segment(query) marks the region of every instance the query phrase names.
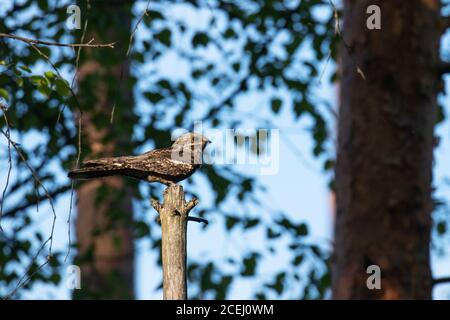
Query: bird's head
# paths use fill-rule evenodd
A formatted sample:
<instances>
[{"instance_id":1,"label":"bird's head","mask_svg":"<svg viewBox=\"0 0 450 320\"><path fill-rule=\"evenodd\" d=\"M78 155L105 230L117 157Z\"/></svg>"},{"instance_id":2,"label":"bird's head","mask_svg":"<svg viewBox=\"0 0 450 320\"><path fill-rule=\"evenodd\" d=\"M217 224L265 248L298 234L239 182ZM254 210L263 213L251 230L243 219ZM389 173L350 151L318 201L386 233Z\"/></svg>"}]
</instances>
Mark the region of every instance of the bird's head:
<instances>
[{"instance_id":1,"label":"bird's head","mask_svg":"<svg viewBox=\"0 0 450 320\"><path fill-rule=\"evenodd\" d=\"M209 139L198 133L190 132L183 135L176 139L172 146L173 147L177 149L182 148L182 149L187 148L193 150L197 148L199 148L199 150L203 151L207 144L211 142Z\"/></svg>"}]
</instances>

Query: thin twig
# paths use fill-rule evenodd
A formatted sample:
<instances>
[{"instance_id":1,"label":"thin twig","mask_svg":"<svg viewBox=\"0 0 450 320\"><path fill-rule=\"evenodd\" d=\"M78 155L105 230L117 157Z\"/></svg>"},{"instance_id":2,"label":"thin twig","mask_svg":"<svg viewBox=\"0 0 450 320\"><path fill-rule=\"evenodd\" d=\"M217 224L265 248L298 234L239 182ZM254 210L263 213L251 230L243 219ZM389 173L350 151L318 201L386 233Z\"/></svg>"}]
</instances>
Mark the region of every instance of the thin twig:
<instances>
[{"instance_id":1,"label":"thin twig","mask_svg":"<svg viewBox=\"0 0 450 320\"><path fill-rule=\"evenodd\" d=\"M140 24L143 20L145 16L148 16L148 11L150 4L150 0L148 0L146 7L146 8L143 13L138 20L131 33L129 39L127 50L124 58L128 58L130 52L132 47L132 43L134 38L134 36L137 31ZM113 104L110 115L110 124L112 124L114 120L114 116L118 98L120 95L122 90L121 89L124 72L124 67L125 61L122 61L119 79L119 86L115 100L114 104Z\"/></svg>"},{"instance_id":2,"label":"thin twig","mask_svg":"<svg viewBox=\"0 0 450 320\"><path fill-rule=\"evenodd\" d=\"M439 75L443 75L449 73L450 73L450 62L442 61L438 64L438 73Z\"/></svg>"},{"instance_id":3,"label":"thin twig","mask_svg":"<svg viewBox=\"0 0 450 320\"><path fill-rule=\"evenodd\" d=\"M150 3L151 0L148 0L146 8L144 12L138 20L130 36L129 41L128 47L126 52L126 56L128 56L131 49L133 39L138 27L146 15L147 17L148 15L148 11Z\"/></svg>"},{"instance_id":4,"label":"thin twig","mask_svg":"<svg viewBox=\"0 0 450 320\"><path fill-rule=\"evenodd\" d=\"M199 203L198 199L195 198L191 200L186 203L186 212L188 213Z\"/></svg>"},{"instance_id":5,"label":"thin twig","mask_svg":"<svg viewBox=\"0 0 450 320\"><path fill-rule=\"evenodd\" d=\"M318 80L319 85L321 85L323 76L326 70L330 60L331 60L332 54L332 52L331 47L330 47L325 64L325 65L321 71L319 78L319 82Z\"/></svg>"},{"instance_id":6,"label":"thin twig","mask_svg":"<svg viewBox=\"0 0 450 320\"><path fill-rule=\"evenodd\" d=\"M308 161L296 144L291 141L286 135L282 135L283 140L290 150L300 161L305 167L311 170L320 175L322 173L321 172L318 168L314 167L314 165Z\"/></svg>"},{"instance_id":7,"label":"thin twig","mask_svg":"<svg viewBox=\"0 0 450 320\"><path fill-rule=\"evenodd\" d=\"M72 213L73 208L74 188L74 181L72 181L71 185L70 200L70 204L67 222L68 226L68 241L69 243L67 252L63 262L66 262L70 254L71 248L71 229L70 224ZM77 154L76 167L78 167L80 162L81 154L81 141L82 119L82 112L79 108L78 127L77 129L78 133L78 143ZM83 47L78 47L75 64L75 72L71 84L71 90L74 90L75 81L78 75L79 61L81 54L81 48ZM81 42L85 41L84 40L88 24L88 19L86 19L84 24L83 31L81 37ZM88 11L90 8L90 1L86 0L86 4ZM62 112L64 111L64 107L61 111Z\"/></svg>"},{"instance_id":8,"label":"thin twig","mask_svg":"<svg viewBox=\"0 0 450 320\"><path fill-rule=\"evenodd\" d=\"M235 87L229 94L229 95L216 105L210 108L210 110L206 116L202 119L204 121L208 119L210 119L217 115L222 109L225 105L229 105L234 99L237 95L243 91L247 85L247 82L250 78L250 74L248 74L240 80L238 86Z\"/></svg>"},{"instance_id":9,"label":"thin twig","mask_svg":"<svg viewBox=\"0 0 450 320\"><path fill-rule=\"evenodd\" d=\"M32 197L24 203L20 205L18 205L5 211L3 217L14 218L16 214L29 208L37 203L38 201L37 195L35 195ZM49 194L53 199L71 189L69 185L64 185L53 190L49 190ZM41 202L46 199L39 199Z\"/></svg>"},{"instance_id":10,"label":"thin twig","mask_svg":"<svg viewBox=\"0 0 450 320\"><path fill-rule=\"evenodd\" d=\"M56 220L56 211L55 211L53 199L50 194L48 190L42 182L35 171L28 162L23 154L18 147L16 142L15 142L1 129L0 128L0 132L6 137L17 153L21 159L25 164L30 171L34 179L39 185L44 190L45 194L49 201L53 215L53 220L51 229L51 233L49 237L50 244L49 251L49 256L53 255L52 254L52 251L53 237Z\"/></svg>"},{"instance_id":11,"label":"thin twig","mask_svg":"<svg viewBox=\"0 0 450 320\"><path fill-rule=\"evenodd\" d=\"M78 108L80 114L79 118L78 139L78 149L77 166L79 161L81 150L81 124L82 110L72 86L69 86L69 90ZM33 44L31 44L31 47L49 63L52 67L60 79L63 80L63 78L59 70L55 65L49 58L49 57ZM50 238L51 238L49 252L50 257L53 243L53 233L55 225L56 219L56 213L52 204L52 209L54 217L53 216L52 232ZM70 195L73 196L73 190ZM48 191L45 192L48 194ZM69 229L70 231L70 227L69 225ZM70 207L69 212L71 209ZM71 216L71 211L70 214ZM70 248L70 243L69 246Z\"/></svg>"},{"instance_id":12,"label":"thin twig","mask_svg":"<svg viewBox=\"0 0 450 320\"><path fill-rule=\"evenodd\" d=\"M35 171L28 162L23 154L18 147L16 142L14 142L1 128L0 131L8 140L8 143L13 146L14 149L30 171L36 183L41 186L45 193L49 201L53 215L53 218L50 235L47 239L41 246L34 258L31 261L30 266L25 273L20 279L16 287L7 297L7 300L14 295L19 289L27 284L35 274L41 270L44 266L48 264L52 256L53 239L56 221L56 211L55 211L53 199L49 192L40 179ZM49 243L49 253L46 261L42 264L31 274L24 280L31 268L31 267L47 243Z\"/></svg>"},{"instance_id":13,"label":"thin twig","mask_svg":"<svg viewBox=\"0 0 450 320\"><path fill-rule=\"evenodd\" d=\"M161 213L162 207L162 206L159 202L159 201L155 199L151 199L151 204L154 209L159 213Z\"/></svg>"},{"instance_id":14,"label":"thin twig","mask_svg":"<svg viewBox=\"0 0 450 320\"><path fill-rule=\"evenodd\" d=\"M69 90L77 106L79 114L78 125L78 148L77 161L76 165L78 166L80 160L81 154L81 128L83 112L82 111L81 106L79 103L73 88L72 86L73 85L69 86ZM55 71L58 77L62 80L63 80L63 78L59 70L56 66L49 58L49 57L40 50L35 45L31 45L33 49L35 49L52 67ZM80 57L77 57L77 65L78 63L78 58Z\"/></svg>"},{"instance_id":15,"label":"thin twig","mask_svg":"<svg viewBox=\"0 0 450 320\"><path fill-rule=\"evenodd\" d=\"M92 39L87 43L73 44L69 44L54 42L45 41L41 40L27 38L15 35L14 34L0 33L0 37L14 39L14 40L18 40L26 43L30 45L44 45L49 46L70 47L74 48L77 47L81 47L104 48L114 48L114 46L118 42L114 42L105 44L93 44L94 39Z\"/></svg>"},{"instance_id":16,"label":"thin twig","mask_svg":"<svg viewBox=\"0 0 450 320\"><path fill-rule=\"evenodd\" d=\"M35 180L34 186L35 186L36 205L36 211L39 212L40 195L39 190L39 186Z\"/></svg>"},{"instance_id":17,"label":"thin twig","mask_svg":"<svg viewBox=\"0 0 450 320\"><path fill-rule=\"evenodd\" d=\"M351 53L352 49L350 45L348 45L343 36L342 32L340 28L340 21L338 11L332 0L328 0L332 8L335 22L335 35L337 35L342 42L352 62L356 68L357 73L361 76L363 80L366 80L366 76L362 70L354 60Z\"/></svg>"},{"instance_id":18,"label":"thin twig","mask_svg":"<svg viewBox=\"0 0 450 320\"><path fill-rule=\"evenodd\" d=\"M0 204L0 231L3 231L1 224L3 215L3 211L4 201L7 189L9 184L11 171L12 171L12 158L11 153L10 132L10 128L7 116L6 117L6 112L7 110L5 106L1 105L0 106L1 110L3 111L3 115L6 125L6 131L8 143L8 170L6 182L5 186L3 190L2 197Z\"/></svg>"},{"instance_id":19,"label":"thin twig","mask_svg":"<svg viewBox=\"0 0 450 320\"><path fill-rule=\"evenodd\" d=\"M20 190L21 186L22 187L32 179L32 176L28 176L24 178L19 180L18 180L13 184L9 186L8 191L6 194L6 198L7 197L16 192ZM37 172L41 171L41 169L49 162L45 162L49 159L45 158L44 157L45 161L41 162L36 168L35 166L35 171ZM51 177L53 177L49 175L47 175L41 177L41 181L43 181ZM3 215L6 216L6 215L7 214Z\"/></svg>"},{"instance_id":20,"label":"thin twig","mask_svg":"<svg viewBox=\"0 0 450 320\"><path fill-rule=\"evenodd\" d=\"M435 285L441 284L450 283L450 277L441 277L443 278L439 278L433 279L432 283L433 287Z\"/></svg>"},{"instance_id":21,"label":"thin twig","mask_svg":"<svg viewBox=\"0 0 450 320\"><path fill-rule=\"evenodd\" d=\"M67 220L68 230L68 240L69 244L68 245L68 249L66 253L66 255L64 259L64 263L66 262L70 254L71 250L71 226L70 226L72 211L73 204L74 190L74 181L72 181L70 190L71 188L69 207L69 212Z\"/></svg>"},{"instance_id":22,"label":"thin twig","mask_svg":"<svg viewBox=\"0 0 450 320\"><path fill-rule=\"evenodd\" d=\"M48 62L56 73L58 77L62 80L64 80L59 70L56 66L45 53L44 53L37 47L33 44L31 44L31 47ZM72 87L70 85L69 87L69 91L74 99L75 102L78 108L80 113L82 112L81 107L74 91Z\"/></svg>"},{"instance_id":23,"label":"thin twig","mask_svg":"<svg viewBox=\"0 0 450 320\"><path fill-rule=\"evenodd\" d=\"M187 219L188 221L192 221L200 223L204 223L204 224L208 225L208 220L207 220L203 218L197 217L188 216Z\"/></svg>"},{"instance_id":24,"label":"thin twig","mask_svg":"<svg viewBox=\"0 0 450 320\"><path fill-rule=\"evenodd\" d=\"M14 295L18 290L24 286L31 280L33 276L39 272L43 267L49 263L50 257L49 255L46 260L46 261L39 266L36 270L27 277L27 275L31 269L32 266L35 261L39 256L42 251L50 240L50 238L49 238L42 244L35 255L31 260L29 266L26 271L19 280L16 286L5 298L5 299L9 299L14 296Z\"/></svg>"},{"instance_id":25,"label":"thin twig","mask_svg":"<svg viewBox=\"0 0 450 320\"><path fill-rule=\"evenodd\" d=\"M50 203L54 216L52 228L49 238L44 242L42 244L35 256L33 257L27 270L24 274L19 280L15 288L6 298L7 299L11 298L19 289L27 284L32 278L36 274L46 265L48 264L52 256L51 249L52 251L52 245L56 216L54 207L53 202L53 197L62 192L67 191L62 188L51 193L46 189L42 182L37 176L36 172L28 163L23 155L18 148L16 143L9 138L9 142L14 148L20 157L24 162L29 169L33 178L34 178L36 184L38 184L43 188ZM32 273L25 280L25 278L31 269L32 265L46 245L50 241L49 254L44 263L42 264ZM26 207L18 207L8 212L8 217L10 214L14 216L14 211L24 210L28 207L33 204L33 200L31 203L26 205ZM39 196L37 193L35 201L39 201ZM4 135L6 134L0 128L0 132Z\"/></svg>"}]
</instances>

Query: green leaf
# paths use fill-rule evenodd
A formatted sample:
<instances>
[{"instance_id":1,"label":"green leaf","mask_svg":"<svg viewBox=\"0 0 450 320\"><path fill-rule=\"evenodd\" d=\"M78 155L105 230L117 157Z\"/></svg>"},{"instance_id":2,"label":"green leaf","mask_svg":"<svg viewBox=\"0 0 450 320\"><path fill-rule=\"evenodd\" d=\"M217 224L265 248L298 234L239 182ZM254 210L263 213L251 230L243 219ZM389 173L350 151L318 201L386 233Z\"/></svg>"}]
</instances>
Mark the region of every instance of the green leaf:
<instances>
[{"instance_id":1,"label":"green leaf","mask_svg":"<svg viewBox=\"0 0 450 320\"><path fill-rule=\"evenodd\" d=\"M150 18L150 20L155 20L160 19L160 20L164 19L164 17L159 11L151 10L147 10L147 14Z\"/></svg>"},{"instance_id":2,"label":"green leaf","mask_svg":"<svg viewBox=\"0 0 450 320\"><path fill-rule=\"evenodd\" d=\"M276 232L271 228L267 228L266 235L267 238L269 239L273 239L277 238L281 236L281 233L280 232Z\"/></svg>"},{"instance_id":3,"label":"green leaf","mask_svg":"<svg viewBox=\"0 0 450 320\"><path fill-rule=\"evenodd\" d=\"M48 71L44 73L45 77L50 80L56 77L56 74L55 73L51 71Z\"/></svg>"},{"instance_id":4,"label":"green leaf","mask_svg":"<svg viewBox=\"0 0 450 320\"><path fill-rule=\"evenodd\" d=\"M445 222L446 221L442 221L437 224L437 231L439 235L444 235L442 234L446 233L447 226Z\"/></svg>"},{"instance_id":5,"label":"green leaf","mask_svg":"<svg viewBox=\"0 0 450 320\"><path fill-rule=\"evenodd\" d=\"M227 39L233 38L237 36L236 32L231 28L227 28L227 29L224 33L224 38Z\"/></svg>"},{"instance_id":6,"label":"green leaf","mask_svg":"<svg viewBox=\"0 0 450 320\"><path fill-rule=\"evenodd\" d=\"M297 266L298 266L303 262L304 258L305 257L301 254L297 255L294 259L293 258L292 265Z\"/></svg>"},{"instance_id":7,"label":"green leaf","mask_svg":"<svg viewBox=\"0 0 450 320\"><path fill-rule=\"evenodd\" d=\"M197 69L193 70L191 74L194 79L199 79L205 72L205 71L200 69Z\"/></svg>"},{"instance_id":8,"label":"green leaf","mask_svg":"<svg viewBox=\"0 0 450 320\"><path fill-rule=\"evenodd\" d=\"M41 85L43 79L45 79L45 78L39 75L34 75L30 77L30 81L34 84L38 86Z\"/></svg>"},{"instance_id":9,"label":"green leaf","mask_svg":"<svg viewBox=\"0 0 450 320\"><path fill-rule=\"evenodd\" d=\"M335 161L332 159L327 159L324 164L324 170L329 170L333 169L335 165Z\"/></svg>"},{"instance_id":10,"label":"green leaf","mask_svg":"<svg viewBox=\"0 0 450 320\"><path fill-rule=\"evenodd\" d=\"M137 239L142 238L148 235L150 235L150 228L148 224L143 221L138 221L134 222L134 234Z\"/></svg>"},{"instance_id":11,"label":"green leaf","mask_svg":"<svg viewBox=\"0 0 450 320\"><path fill-rule=\"evenodd\" d=\"M48 1L46 0L38 0L37 2L39 9L41 9L43 11L47 11L48 9Z\"/></svg>"},{"instance_id":12,"label":"green leaf","mask_svg":"<svg viewBox=\"0 0 450 320\"><path fill-rule=\"evenodd\" d=\"M29 73L30 73L32 72L30 68L29 67L25 65L22 65L18 67L20 68L20 69Z\"/></svg>"},{"instance_id":13,"label":"green leaf","mask_svg":"<svg viewBox=\"0 0 450 320\"><path fill-rule=\"evenodd\" d=\"M330 77L330 82L334 83L338 81L339 80L339 76L338 72L335 71L335 73L334 71Z\"/></svg>"},{"instance_id":14,"label":"green leaf","mask_svg":"<svg viewBox=\"0 0 450 320\"><path fill-rule=\"evenodd\" d=\"M27 240L25 240L24 242L23 240L22 246L22 250L27 253L30 250L31 246L31 242Z\"/></svg>"},{"instance_id":15,"label":"green leaf","mask_svg":"<svg viewBox=\"0 0 450 320\"><path fill-rule=\"evenodd\" d=\"M308 233L308 228L306 224L304 223L302 223L296 227L295 232L296 230L296 235L299 236L306 236Z\"/></svg>"},{"instance_id":16,"label":"green leaf","mask_svg":"<svg viewBox=\"0 0 450 320\"><path fill-rule=\"evenodd\" d=\"M163 79L159 81L158 84L161 88L169 90L171 89L171 85L169 81L167 79Z\"/></svg>"},{"instance_id":17,"label":"green leaf","mask_svg":"<svg viewBox=\"0 0 450 320\"><path fill-rule=\"evenodd\" d=\"M149 92L145 92L144 95L148 100L154 104L158 103L160 101L164 98L164 96L157 92L153 92L147 91Z\"/></svg>"},{"instance_id":18,"label":"green leaf","mask_svg":"<svg viewBox=\"0 0 450 320\"><path fill-rule=\"evenodd\" d=\"M23 78L21 77L16 77L16 78L15 80L18 86L21 87L23 86Z\"/></svg>"},{"instance_id":19,"label":"green leaf","mask_svg":"<svg viewBox=\"0 0 450 320\"><path fill-rule=\"evenodd\" d=\"M303 103L302 105L303 100L295 100L293 104L294 106L294 113L297 119L300 117L305 110L303 108Z\"/></svg>"},{"instance_id":20,"label":"green leaf","mask_svg":"<svg viewBox=\"0 0 450 320\"><path fill-rule=\"evenodd\" d=\"M317 245L311 245L310 248L312 253L316 255L318 257L322 257L322 253L320 249Z\"/></svg>"},{"instance_id":21,"label":"green leaf","mask_svg":"<svg viewBox=\"0 0 450 320\"><path fill-rule=\"evenodd\" d=\"M57 92L60 96L64 97L69 95L70 91L69 83L65 80L60 78L57 78L55 81L55 88Z\"/></svg>"},{"instance_id":22,"label":"green leaf","mask_svg":"<svg viewBox=\"0 0 450 320\"><path fill-rule=\"evenodd\" d=\"M61 280L61 276L59 274L55 273L51 275L49 279L51 283L52 282L54 284L58 284Z\"/></svg>"},{"instance_id":23,"label":"green leaf","mask_svg":"<svg viewBox=\"0 0 450 320\"><path fill-rule=\"evenodd\" d=\"M169 29L165 28L159 32L154 36L156 40L157 40L166 46L170 46L171 42L171 32Z\"/></svg>"},{"instance_id":24,"label":"green leaf","mask_svg":"<svg viewBox=\"0 0 450 320\"><path fill-rule=\"evenodd\" d=\"M36 239L40 242L44 241L43 240L43 237L41 233L37 232L35 234ZM25 225L27 225L30 223L25 223Z\"/></svg>"},{"instance_id":25,"label":"green leaf","mask_svg":"<svg viewBox=\"0 0 450 320\"><path fill-rule=\"evenodd\" d=\"M133 58L132 58L134 63L135 62L144 63L145 61L145 56L143 52L133 52Z\"/></svg>"},{"instance_id":26,"label":"green leaf","mask_svg":"<svg viewBox=\"0 0 450 320\"><path fill-rule=\"evenodd\" d=\"M265 300L267 299L265 294L263 292L259 292L255 294L255 298L258 300Z\"/></svg>"},{"instance_id":27,"label":"green leaf","mask_svg":"<svg viewBox=\"0 0 450 320\"><path fill-rule=\"evenodd\" d=\"M254 218L256 219L249 219L245 222L244 227L245 229L249 229L254 227L258 225L260 221L261 220Z\"/></svg>"},{"instance_id":28,"label":"green leaf","mask_svg":"<svg viewBox=\"0 0 450 320\"><path fill-rule=\"evenodd\" d=\"M314 77L318 75L318 73L317 69L314 64L308 61L303 61L304 65L310 69L310 77Z\"/></svg>"},{"instance_id":29,"label":"green leaf","mask_svg":"<svg viewBox=\"0 0 450 320\"><path fill-rule=\"evenodd\" d=\"M9 94L6 89L0 88L0 97L5 98L3 99L8 100L9 98Z\"/></svg>"},{"instance_id":30,"label":"green leaf","mask_svg":"<svg viewBox=\"0 0 450 320\"><path fill-rule=\"evenodd\" d=\"M237 218L233 216L226 216L226 229L229 230L230 230L235 227L240 220Z\"/></svg>"},{"instance_id":31,"label":"green leaf","mask_svg":"<svg viewBox=\"0 0 450 320\"><path fill-rule=\"evenodd\" d=\"M42 85L38 87L38 91L44 95L48 97L51 95L52 91L50 88L44 85Z\"/></svg>"},{"instance_id":32,"label":"green leaf","mask_svg":"<svg viewBox=\"0 0 450 320\"><path fill-rule=\"evenodd\" d=\"M282 227L284 227L286 229L292 229L294 228L294 224L289 220L286 218L284 217L276 221L276 223Z\"/></svg>"},{"instance_id":33,"label":"green leaf","mask_svg":"<svg viewBox=\"0 0 450 320\"><path fill-rule=\"evenodd\" d=\"M247 277L248 276L253 276L255 273L257 264L257 260L259 256L259 254L254 252L249 255L249 256L244 258L243 263L244 268L243 269L241 272L241 276Z\"/></svg>"},{"instance_id":34,"label":"green leaf","mask_svg":"<svg viewBox=\"0 0 450 320\"><path fill-rule=\"evenodd\" d=\"M283 292L284 288L284 284L286 276L286 274L285 272L282 272L278 273L273 284L265 285L269 288L273 289L277 294L281 294Z\"/></svg>"},{"instance_id":35,"label":"green leaf","mask_svg":"<svg viewBox=\"0 0 450 320\"><path fill-rule=\"evenodd\" d=\"M282 100L278 98L273 98L271 101L271 107L272 111L276 114L278 114L281 109L282 104Z\"/></svg>"},{"instance_id":36,"label":"green leaf","mask_svg":"<svg viewBox=\"0 0 450 320\"><path fill-rule=\"evenodd\" d=\"M202 32L199 32L195 34L192 40L192 44L194 48L195 48L199 46L207 46L207 45L209 42L209 37L206 33Z\"/></svg>"}]
</instances>

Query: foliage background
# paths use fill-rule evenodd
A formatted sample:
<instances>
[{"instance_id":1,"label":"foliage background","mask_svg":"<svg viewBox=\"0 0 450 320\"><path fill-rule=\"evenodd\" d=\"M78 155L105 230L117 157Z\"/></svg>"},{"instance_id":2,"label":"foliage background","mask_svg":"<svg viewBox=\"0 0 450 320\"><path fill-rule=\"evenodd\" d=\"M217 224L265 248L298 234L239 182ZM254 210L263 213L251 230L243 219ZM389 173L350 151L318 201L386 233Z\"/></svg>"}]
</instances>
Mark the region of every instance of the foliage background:
<instances>
[{"instance_id":1,"label":"foliage background","mask_svg":"<svg viewBox=\"0 0 450 320\"><path fill-rule=\"evenodd\" d=\"M256 168L241 166L207 166L184 184L186 189L202 201L195 212L211 221L208 227L191 225L189 229L189 294L195 298L324 298L329 297L329 273L327 264L331 249L332 203L331 196L335 133L336 87L335 59L339 37L335 31L332 7L328 1L152 1L132 40L132 77L129 84L134 86L135 106L118 105L111 125L108 118L99 117L96 125L110 127L116 137L130 136L131 150L137 153L168 144L174 128L191 128L193 121L200 120L205 128L279 128L281 133L280 170L276 176L259 176ZM2 38L0 42L0 93L8 107L7 116L12 139L18 142L28 164L34 168L42 182L55 199L55 213L50 207L42 187L38 188L25 162L12 150L12 170L5 196L2 224L5 233L0 233L0 295L18 298L55 296L69 297L64 286L65 268L73 258L73 249L65 261L68 248L68 219L70 203L70 183L64 173L75 165L79 150L76 115L79 109L89 110L89 95L81 102L74 99L69 88L75 73L76 53L73 49L39 46L40 53L28 44ZM33 38L64 42L80 42L82 30L71 31L64 26L70 1L25 0L1 2L0 7L0 31ZM137 297L156 298L160 297L159 232L148 199L161 193L162 188L138 185L134 201L138 258ZM436 196L436 254L445 252L448 209L445 198L449 196L447 173L450 167L444 160L450 153L448 138L448 123L444 122L439 128L441 144L436 153L437 163L435 170ZM3 139L1 158L2 191L9 173L7 140ZM136 1L132 8L135 26L147 8L147 1ZM115 62L106 49L94 49L104 63ZM88 21L91 26L105 27L102 15ZM46 262L50 241L54 247L51 262L40 268ZM129 44L131 33L111 40ZM34 276L15 291L24 274ZM81 159L90 153L82 143ZM87 2L78 1L84 15ZM6 123L2 121L2 131L7 132ZM56 227L52 238L53 220Z\"/></svg>"}]
</instances>

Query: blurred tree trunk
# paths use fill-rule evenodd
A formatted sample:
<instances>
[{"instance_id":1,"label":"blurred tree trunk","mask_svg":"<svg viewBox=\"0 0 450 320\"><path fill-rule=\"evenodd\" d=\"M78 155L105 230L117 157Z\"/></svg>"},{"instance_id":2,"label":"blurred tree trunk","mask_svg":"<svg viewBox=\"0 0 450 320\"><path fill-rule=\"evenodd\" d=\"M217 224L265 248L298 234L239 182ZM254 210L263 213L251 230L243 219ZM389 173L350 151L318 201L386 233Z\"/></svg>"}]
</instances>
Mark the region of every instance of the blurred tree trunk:
<instances>
[{"instance_id":1,"label":"blurred tree trunk","mask_svg":"<svg viewBox=\"0 0 450 320\"><path fill-rule=\"evenodd\" d=\"M417 0L363 1L345 0L344 5L344 38L350 50L342 49L342 73L338 149L336 173L337 211L335 230L335 243L332 290L335 299L430 299L432 286L429 255L432 202L431 198L433 134L437 111L437 94L439 90L440 80L437 70L441 32L439 24L440 12L440 0ZM377 4L381 9L381 30L370 30L366 28L367 6ZM366 272L368 265L378 265L381 269L381 290L368 290L366 283L369 276ZM357 65L364 71L366 81L357 72Z\"/></svg>"},{"instance_id":2,"label":"blurred tree trunk","mask_svg":"<svg viewBox=\"0 0 450 320\"><path fill-rule=\"evenodd\" d=\"M85 38L85 42L95 37L95 42L102 43L120 41L114 49L105 50L99 49L83 50L78 76L79 90L79 99L88 111L83 112L82 123L83 148L90 148L88 158L94 158L131 153L129 145L132 133L132 111L133 101L129 62L125 59L129 36L131 31L131 5L129 0L111 2L103 1L91 1L92 6L89 10L88 31ZM77 190L78 202L78 209L76 225L76 234L79 247L79 254L76 260L81 265L82 289L75 291L75 298L120 299L134 298L134 249L132 227L132 208L130 183L118 177L83 182ZM111 113L114 105L116 105L114 122L110 123Z\"/></svg>"}]
</instances>

